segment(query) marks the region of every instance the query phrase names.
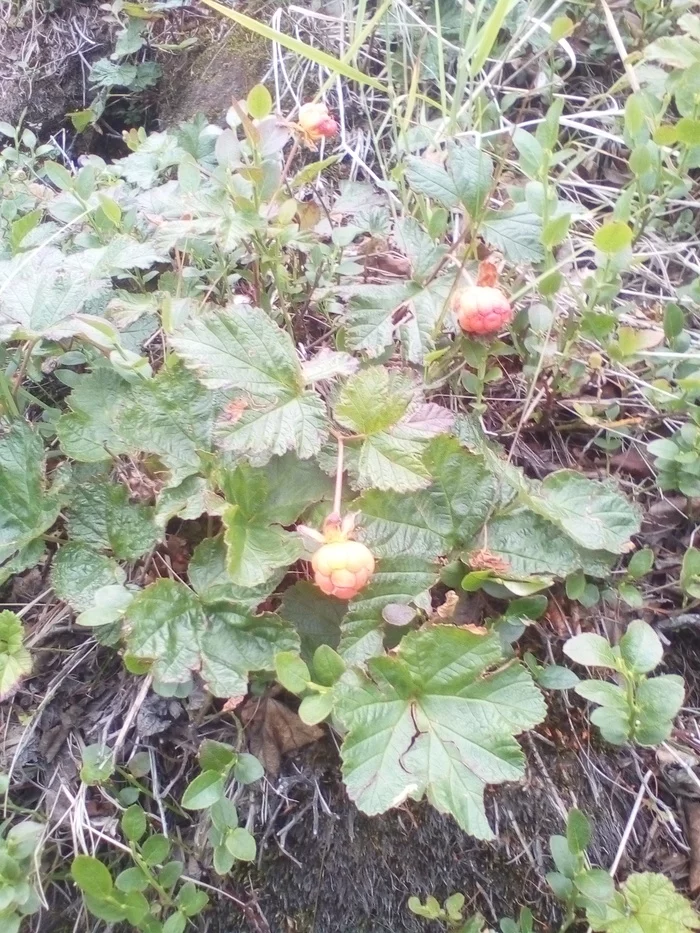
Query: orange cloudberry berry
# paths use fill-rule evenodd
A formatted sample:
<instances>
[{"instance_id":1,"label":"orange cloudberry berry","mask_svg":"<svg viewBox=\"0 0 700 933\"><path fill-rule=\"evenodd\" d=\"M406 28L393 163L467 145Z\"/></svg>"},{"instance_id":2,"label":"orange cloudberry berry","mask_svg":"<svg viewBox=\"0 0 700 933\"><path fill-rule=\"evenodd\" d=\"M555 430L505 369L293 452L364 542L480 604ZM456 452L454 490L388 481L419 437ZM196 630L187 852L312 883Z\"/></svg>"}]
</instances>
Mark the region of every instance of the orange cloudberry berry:
<instances>
[{"instance_id":1,"label":"orange cloudberry berry","mask_svg":"<svg viewBox=\"0 0 700 933\"><path fill-rule=\"evenodd\" d=\"M325 593L343 599L351 599L367 584L375 568L375 561L371 551L363 544L355 541L339 540L322 545L314 554L311 561L316 585Z\"/></svg>"},{"instance_id":2,"label":"orange cloudberry berry","mask_svg":"<svg viewBox=\"0 0 700 933\"><path fill-rule=\"evenodd\" d=\"M325 104L321 103L306 103L299 109L298 123L307 137L315 141L324 138L331 138L337 135L339 127L337 123L333 118Z\"/></svg>"},{"instance_id":3,"label":"orange cloudberry berry","mask_svg":"<svg viewBox=\"0 0 700 933\"><path fill-rule=\"evenodd\" d=\"M469 286L457 290L452 297L451 305L457 319L458 324L465 333L476 336L492 335L500 331L512 321L514 315L510 303L506 297L498 288L486 286Z\"/></svg>"}]
</instances>

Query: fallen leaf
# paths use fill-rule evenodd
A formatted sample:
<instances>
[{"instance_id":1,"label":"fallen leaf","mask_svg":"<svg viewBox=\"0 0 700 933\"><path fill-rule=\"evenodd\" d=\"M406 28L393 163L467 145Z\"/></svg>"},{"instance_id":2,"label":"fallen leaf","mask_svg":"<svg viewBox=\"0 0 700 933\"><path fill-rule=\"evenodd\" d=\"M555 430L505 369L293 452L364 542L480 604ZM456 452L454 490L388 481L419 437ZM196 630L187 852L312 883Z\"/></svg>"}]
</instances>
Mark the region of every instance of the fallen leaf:
<instances>
[{"instance_id":1,"label":"fallen leaf","mask_svg":"<svg viewBox=\"0 0 700 933\"><path fill-rule=\"evenodd\" d=\"M544 617L550 624L555 632L562 637L567 635L569 631L567 624L567 619L561 607L555 601L550 601L549 605Z\"/></svg>"},{"instance_id":2,"label":"fallen leaf","mask_svg":"<svg viewBox=\"0 0 700 933\"><path fill-rule=\"evenodd\" d=\"M427 402L419 405L400 421L402 429L410 431L412 435L428 438L433 437L441 433L449 433L454 423L454 416L452 412L443 407L431 402Z\"/></svg>"},{"instance_id":3,"label":"fallen leaf","mask_svg":"<svg viewBox=\"0 0 700 933\"><path fill-rule=\"evenodd\" d=\"M306 201L299 203L297 209L297 214L299 221L300 230L306 231L314 228L321 219L321 209L315 201Z\"/></svg>"},{"instance_id":4,"label":"fallen leaf","mask_svg":"<svg viewBox=\"0 0 700 933\"><path fill-rule=\"evenodd\" d=\"M162 481L150 475L146 462L141 459L124 458L116 464L116 470L119 477L128 488L130 499L142 503L152 503L163 485Z\"/></svg>"},{"instance_id":5,"label":"fallen leaf","mask_svg":"<svg viewBox=\"0 0 700 933\"><path fill-rule=\"evenodd\" d=\"M668 767L677 768L681 761L690 768L695 768L700 764L700 760L689 748L676 746L671 750L661 746L656 749L656 758L659 764L664 768Z\"/></svg>"},{"instance_id":6,"label":"fallen leaf","mask_svg":"<svg viewBox=\"0 0 700 933\"><path fill-rule=\"evenodd\" d=\"M260 698L250 698L240 710L240 717L245 727L251 753L260 760L267 772L274 777L279 773L282 756L319 740L323 735L323 729L316 725L310 726L305 725L294 711L271 695Z\"/></svg>"},{"instance_id":7,"label":"fallen leaf","mask_svg":"<svg viewBox=\"0 0 700 933\"><path fill-rule=\"evenodd\" d=\"M409 276L411 271L410 262L404 257L395 253L386 252L386 253L369 255L366 257L365 266L367 274L382 274L403 279Z\"/></svg>"},{"instance_id":8,"label":"fallen leaf","mask_svg":"<svg viewBox=\"0 0 700 933\"><path fill-rule=\"evenodd\" d=\"M136 728L139 735L144 738L160 734L168 730L172 725L184 712L179 700L162 697L151 693L145 700L139 709L136 719Z\"/></svg>"},{"instance_id":9,"label":"fallen leaf","mask_svg":"<svg viewBox=\"0 0 700 933\"><path fill-rule=\"evenodd\" d=\"M610 462L615 469L626 472L638 478L647 478L654 475L649 464L635 449L631 448L621 453L613 455Z\"/></svg>"},{"instance_id":10,"label":"fallen leaf","mask_svg":"<svg viewBox=\"0 0 700 933\"><path fill-rule=\"evenodd\" d=\"M188 543L183 537L176 535L168 535L166 541L166 547L172 569L176 574L181 575L186 573L189 564L190 556L190 552Z\"/></svg>"},{"instance_id":11,"label":"fallen leaf","mask_svg":"<svg viewBox=\"0 0 700 933\"><path fill-rule=\"evenodd\" d=\"M26 187L33 196L40 200L46 201L51 200L56 196L56 192L55 192L47 186L36 182L29 182Z\"/></svg>"},{"instance_id":12,"label":"fallen leaf","mask_svg":"<svg viewBox=\"0 0 700 933\"><path fill-rule=\"evenodd\" d=\"M496 573L506 573L510 571L510 566L508 562L493 553L486 548L481 548L470 553L467 558L468 564L472 570L490 570Z\"/></svg>"},{"instance_id":13,"label":"fallen leaf","mask_svg":"<svg viewBox=\"0 0 700 933\"><path fill-rule=\"evenodd\" d=\"M450 619L454 617L459 601L459 595L453 590L451 590L446 593L445 600L436 610L435 615L439 620Z\"/></svg>"}]
</instances>

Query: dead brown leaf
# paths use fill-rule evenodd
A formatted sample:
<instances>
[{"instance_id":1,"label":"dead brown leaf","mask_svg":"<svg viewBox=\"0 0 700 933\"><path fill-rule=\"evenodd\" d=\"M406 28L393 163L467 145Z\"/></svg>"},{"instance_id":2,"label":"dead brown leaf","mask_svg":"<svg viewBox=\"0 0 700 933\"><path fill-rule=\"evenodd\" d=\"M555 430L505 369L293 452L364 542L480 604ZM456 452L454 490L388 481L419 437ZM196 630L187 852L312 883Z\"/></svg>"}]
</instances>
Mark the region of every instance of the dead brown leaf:
<instances>
[{"instance_id":1,"label":"dead brown leaf","mask_svg":"<svg viewBox=\"0 0 700 933\"><path fill-rule=\"evenodd\" d=\"M405 278L411 274L411 266L409 260L399 254L387 251L382 253L374 253L366 256L365 267L367 274L377 275L380 274L390 277Z\"/></svg>"},{"instance_id":2,"label":"dead brown leaf","mask_svg":"<svg viewBox=\"0 0 700 933\"><path fill-rule=\"evenodd\" d=\"M496 265L489 261L483 261L479 264L476 282L476 286L491 287L496 287L498 284L498 271Z\"/></svg>"},{"instance_id":3,"label":"dead brown leaf","mask_svg":"<svg viewBox=\"0 0 700 933\"><path fill-rule=\"evenodd\" d=\"M459 594L454 591L448 591L445 596L445 601L430 615L429 624L452 624L482 635L486 631L481 624L484 615L487 610L485 605L484 594L480 592L472 593L463 592Z\"/></svg>"},{"instance_id":4,"label":"dead brown leaf","mask_svg":"<svg viewBox=\"0 0 700 933\"><path fill-rule=\"evenodd\" d=\"M665 339L664 331L659 328L652 327L637 331L638 338L640 343L640 349L649 349L661 345Z\"/></svg>"},{"instance_id":5,"label":"dead brown leaf","mask_svg":"<svg viewBox=\"0 0 700 933\"><path fill-rule=\"evenodd\" d=\"M268 773L275 776L279 773L282 756L319 740L323 735L323 730L318 726L308 726L303 723L297 714L284 704L269 694L261 698L250 698L240 709L240 717L245 727L251 753L259 759Z\"/></svg>"},{"instance_id":6,"label":"dead brown leaf","mask_svg":"<svg viewBox=\"0 0 700 933\"><path fill-rule=\"evenodd\" d=\"M492 552L487 548L481 548L470 553L467 558L468 564L472 570L490 570L496 573L504 573L510 571L510 566L508 562Z\"/></svg>"},{"instance_id":7,"label":"dead brown leaf","mask_svg":"<svg viewBox=\"0 0 700 933\"><path fill-rule=\"evenodd\" d=\"M550 600L547 610L544 617L550 624L555 632L561 637L565 637L569 631L566 616L561 606L554 600Z\"/></svg>"},{"instance_id":8,"label":"dead brown leaf","mask_svg":"<svg viewBox=\"0 0 700 933\"><path fill-rule=\"evenodd\" d=\"M115 469L118 476L127 486L131 500L143 503L152 503L163 485L163 481L151 475L148 463L140 458L123 458L117 462Z\"/></svg>"},{"instance_id":9,"label":"dead brown leaf","mask_svg":"<svg viewBox=\"0 0 700 933\"><path fill-rule=\"evenodd\" d=\"M173 534L166 537L166 548L172 569L175 573L181 575L186 573L189 564L190 556L190 551L188 543L185 538Z\"/></svg>"},{"instance_id":10,"label":"dead brown leaf","mask_svg":"<svg viewBox=\"0 0 700 933\"><path fill-rule=\"evenodd\" d=\"M245 695L237 695L239 696L234 696L227 699L222 708L222 712L231 712L241 705L245 698Z\"/></svg>"},{"instance_id":11,"label":"dead brown leaf","mask_svg":"<svg viewBox=\"0 0 700 933\"><path fill-rule=\"evenodd\" d=\"M42 201L47 201L51 200L56 196L58 192L54 192L51 188L43 184L35 182L28 182L27 188L33 196Z\"/></svg>"},{"instance_id":12,"label":"dead brown leaf","mask_svg":"<svg viewBox=\"0 0 700 933\"><path fill-rule=\"evenodd\" d=\"M298 204L297 211L297 215L299 219L300 230L305 231L313 229L320 220L322 215L320 206L314 201L305 201Z\"/></svg>"},{"instance_id":13,"label":"dead brown leaf","mask_svg":"<svg viewBox=\"0 0 700 933\"><path fill-rule=\"evenodd\" d=\"M450 619L454 617L459 601L459 596L455 591L451 590L446 593L444 602L436 609L435 614L438 620Z\"/></svg>"}]
</instances>

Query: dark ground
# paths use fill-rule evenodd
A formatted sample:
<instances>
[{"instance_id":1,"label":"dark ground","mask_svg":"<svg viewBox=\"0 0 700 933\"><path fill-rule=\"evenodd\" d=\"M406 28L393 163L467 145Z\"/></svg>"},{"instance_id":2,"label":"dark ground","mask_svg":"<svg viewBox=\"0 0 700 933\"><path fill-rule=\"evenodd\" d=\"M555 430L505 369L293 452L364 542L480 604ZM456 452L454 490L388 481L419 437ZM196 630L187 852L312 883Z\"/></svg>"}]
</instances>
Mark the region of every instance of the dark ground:
<instances>
[{"instance_id":1,"label":"dark ground","mask_svg":"<svg viewBox=\"0 0 700 933\"><path fill-rule=\"evenodd\" d=\"M331 736L284 759L279 777L244 791L237 803L243 821L248 813L261 853L258 865L236 869L223 881L207 873L208 855L201 845L202 827L195 830L183 820L170 833L182 832L187 873L217 886L247 905L244 910L223 896L197 920L197 929L209 933L417 933L429 928L407 910L408 896L433 894L441 899L456 891L464 892L469 910L481 910L492 924L526 906L552 930L559 912L542 879L552 867L548 850L548 835L563 832L562 812L575 805L586 811L596 827L591 859L606 868L612 863L646 768L660 774L653 751L610 750L589 734L587 721L580 709L555 696L545 725L522 741L528 760L527 781L491 789L486 807L498 840L482 843L464 834L452 818L440 815L429 805L412 803L381 817L366 818L348 801L338 772L336 749ZM80 786L75 764L75 749L117 729L138 688L138 681L120 671L120 663L108 648L89 652L72 672L60 671L60 657L53 651L42 652L48 664L29 682L13 711L35 707L58 676L60 683L30 742L19 757L14 800L51 814L58 851L71 858L72 841L60 784L76 795ZM132 751L155 750L161 787L176 777L175 796L193 775L193 756L203 735L235 743L236 733L230 718L198 704L198 698L180 701L150 697L139 712L137 731L160 730L134 744ZM631 871L664 869L683 888L688 858L677 849L665 810L682 823L682 804L661 780L651 782L651 791L660 808L642 807L617 874L620 880ZM47 891L53 910L42 917L39 933L62 933L75 923L74 905L62 888ZM110 810L98 788L89 788L85 799L89 823L105 832ZM700 670L697 660L700 639L692 633L674 637L682 646L682 655L668 667ZM23 731L14 715L2 725L9 738ZM57 635L64 651L79 647L65 632Z\"/></svg>"}]
</instances>

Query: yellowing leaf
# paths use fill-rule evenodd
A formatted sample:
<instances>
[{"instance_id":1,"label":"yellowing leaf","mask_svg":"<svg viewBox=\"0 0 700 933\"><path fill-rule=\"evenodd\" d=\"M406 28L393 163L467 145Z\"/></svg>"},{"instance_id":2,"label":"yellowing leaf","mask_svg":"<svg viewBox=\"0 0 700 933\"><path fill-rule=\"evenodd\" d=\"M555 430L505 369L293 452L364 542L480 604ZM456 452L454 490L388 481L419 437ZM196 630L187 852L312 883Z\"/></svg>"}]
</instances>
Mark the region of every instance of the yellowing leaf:
<instances>
[{"instance_id":1,"label":"yellowing leaf","mask_svg":"<svg viewBox=\"0 0 700 933\"><path fill-rule=\"evenodd\" d=\"M588 905L587 916L593 930L603 933L682 933L686 931L700 929L700 917L692 907L689 901L677 892L669 879L659 874L644 873L630 875L621 887L621 894L612 904L598 903Z\"/></svg>"},{"instance_id":2,"label":"yellowing leaf","mask_svg":"<svg viewBox=\"0 0 700 933\"><path fill-rule=\"evenodd\" d=\"M13 612L5 610L0 613L0 701L7 699L14 691L23 677L30 673L32 668L31 656L23 645L24 629L21 621Z\"/></svg>"},{"instance_id":3,"label":"yellowing leaf","mask_svg":"<svg viewBox=\"0 0 700 933\"><path fill-rule=\"evenodd\" d=\"M628 224L620 221L608 221L595 232L593 239L594 246L602 252L613 254L628 248L631 244L633 235L632 231Z\"/></svg>"}]
</instances>

